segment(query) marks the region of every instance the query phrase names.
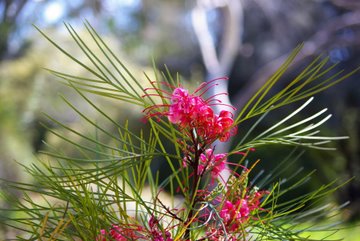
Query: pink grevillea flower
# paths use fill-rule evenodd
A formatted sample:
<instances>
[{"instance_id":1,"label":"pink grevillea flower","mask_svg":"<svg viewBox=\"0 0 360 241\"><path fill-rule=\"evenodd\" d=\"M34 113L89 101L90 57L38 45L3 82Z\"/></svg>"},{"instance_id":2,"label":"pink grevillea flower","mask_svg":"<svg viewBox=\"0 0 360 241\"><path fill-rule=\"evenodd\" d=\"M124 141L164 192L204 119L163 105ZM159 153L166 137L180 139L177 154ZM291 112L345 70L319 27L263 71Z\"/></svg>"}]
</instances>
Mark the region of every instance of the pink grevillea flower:
<instances>
[{"instance_id":1,"label":"pink grevillea flower","mask_svg":"<svg viewBox=\"0 0 360 241\"><path fill-rule=\"evenodd\" d=\"M236 233L242 225L246 225L248 220L256 217L252 217L253 211L260 210L260 199L265 195L269 193L268 191L255 191L248 195L243 198L238 199L235 201L226 200L220 208L219 215L221 217L224 224L227 232L232 233Z\"/></svg>"},{"instance_id":2,"label":"pink grevillea flower","mask_svg":"<svg viewBox=\"0 0 360 241\"><path fill-rule=\"evenodd\" d=\"M96 241L122 241L135 240L139 240L140 237L138 231L142 231L141 227L121 227L116 225L112 225L112 226L108 232L104 229L100 230L100 234L96 239Z\"/></svg>"},{"instance_id":3,"label":"pink grevillea flower","mask_svg":"<svg viewBox=\"0 0 360 241\"><path fill-rule=\"evenodd\" d=\"M214 153L213 149L207 149L205 152L200 155L200 162L198 168L198 175L200 175L208 171L210 171L213 179L216 179L225 168L226 166L225 162L226 160L226 154L223 153L219 154L214 154Z\"/></svg>"},{"instance_id":4,"label":"pink grevillea flower","mask_svg":"<svg viewBox=\"0 0 360 241\"><path fill-rule=\"evenodd\" d=\"M227 233L226 235L224 230L220 228L211 228L206 231L206 239L203 240L216 241L235 241L239 240L234 235Z\"/></svg>"},{"instance_id":5,"label":"pink grevillea flower","mask_svg":"<svg viewBox=\"0 0 360 241\"><path fill-rule=\"evenodd\" d=\"M233 122L234 124L232 113L228 111L222 110L219 115L216 115L211 108L201 97L188 94L187 90L180 88L176 88L173 93L171 99L171 104L169 108L168 117L171 122L179 125L182 129L186 129L190 131L195 130L197 134L205 140L211 142L218 138L223 142L228 140L230 136L235 134L237 129L233 128Z\"/></svg>"},{"instance_id":6,"label":"pink grevillea flower","mask_svg":"<svg viewBox=\"0 0 360 241\"><path fill-rule=\"evenodd\" d=\"M159 226L159 222L156 218L152 216L149 221L150 233L150 237L152 241L173 241L173 240L169 231L163 230L161 230Z\"/></svg>"},{"instance_id":7,"label":"pink grevillea flower","mask_svg":"<svg viewBox=\"0 0 360 241\"><path fill-rule=\"evenodd\" d=\"M145 109L148 118L155 116L167 116L170 122L179 125L180 129L184 130L189 137L194 137L194 134L207 144L211 143L217 139L223 142L228 140L229 137L236 134L236 127L233 126L234 122L233 115L230 111L222 110L218 115L213 112L211 106L218 105L224 105L236 109L233 107L222 103L215 97L222 94L226 95L228 93L221 93L205 99L203 97L207 90L218 84L214 82L220 79L214 79L216 80L201 84L191 95L186 89L179 87L167 86L173 89L172 93L169 93L163 90L154 88L149 88L145 90L147 92L151 90L156 91L155 95L150 93L144 96L160 96L165 102L170 101L169 103L151 106Z\"/></svg>"},{"instance_id":8,"label":"pink grevillea flower","mask_svg":"<svg viewBox=\"0 0 360 241\"><path fill-rule=\"evenodd\" d=\"M229 201L225 201L218 215L222 218L226 228L229 231L235 231L239 228L241 224L247 220L248 220L250 212L250 207L249 209L248 203L246 199L240 199L233 203Z\"/></svg>"},{"instance_id":9,"label":"pink grevillea flower","mask_svg":"<svg viewBox=\"0 0 360 241\"><path fill-rule=\"evenodd\" d=\"M171 104L169 108L168 117L170 121L175 124L179 124L181 128L197 127L205 125L213 120L214 115L211 107L207 105L203 99L199 96L189 95L187 90L180 88L176 88L173 92L171 99Z\"/></svg>"},{"instance_id":10,"label":"pink grevillea flower","mask_svg":"<svg viewBox=\"0 0 360 241\"><path fill-rule=\"evenodd\" d=\"M228 140L230 136L235 135L237 130L236 127L233 127L233 122L234 124L233 117L233 116L231 112L222 110L219 115L220 116L216 116L216 119L214 127L216 135L218 135L220 141L224 142Z\"/></svg>"}]
</instances>

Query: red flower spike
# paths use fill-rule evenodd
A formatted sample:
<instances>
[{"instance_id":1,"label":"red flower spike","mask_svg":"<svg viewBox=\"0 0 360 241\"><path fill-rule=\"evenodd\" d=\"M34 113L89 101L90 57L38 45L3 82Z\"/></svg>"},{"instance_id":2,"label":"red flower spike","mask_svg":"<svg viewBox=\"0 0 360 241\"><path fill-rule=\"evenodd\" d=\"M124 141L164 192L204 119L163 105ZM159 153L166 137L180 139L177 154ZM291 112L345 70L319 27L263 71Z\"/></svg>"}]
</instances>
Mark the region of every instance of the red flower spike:
<instances>
[{"instance_id":1,"label":"red flower spike","mask_svg":"<svg viewBox=\"0 0 360 241\"><path fill-rule=\"evenodd\" d=\"M153 88L149 88L144 91L156 90L156 94L148 93L147 96L158 96L164 99L170 99L171 103L169 104L161 104L148 107L144 110L148 118L163 116L167 116L170 122L178 125L181 129L186 131L187 134L190 138L193 134L194 129L198 137L206 144L210 144L217 139L223 142L227 141L229 137L236 134L236 127L233 126L234 122L232 113L224 110L218 115L214 114L211 106L216 105L224 105L216 97L223 94L227 96L227 93L222 93L216 94L204 100L203 95L211 88L217 85L216 81L226 78L219 78L206 83L203 83L191 94L185 89L181 87L175 87L168 85L167 86L174 89L172 94L162 90ZM235 109L234 107L230 106L231 108Z\"/></svg>"}]
</instances>

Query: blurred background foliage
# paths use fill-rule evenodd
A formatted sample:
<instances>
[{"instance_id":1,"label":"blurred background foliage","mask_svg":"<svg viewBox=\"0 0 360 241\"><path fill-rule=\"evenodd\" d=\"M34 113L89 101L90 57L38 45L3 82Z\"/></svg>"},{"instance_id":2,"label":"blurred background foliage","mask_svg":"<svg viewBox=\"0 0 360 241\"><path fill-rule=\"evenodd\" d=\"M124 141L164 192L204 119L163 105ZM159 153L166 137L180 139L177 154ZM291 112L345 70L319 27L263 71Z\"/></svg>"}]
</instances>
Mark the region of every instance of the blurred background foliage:
<instances>
[{"instance_id":1,"label":"blurred background foliage","mask_svg":"<svg viewBox=\"0 0 360 241\"><path fill-rule=\"evenodd\" d=\"M331 63L340 62L333 72L343 69L349 72L360 64L360 2L356 0L209 0L187 1L166 0L1 0L0 8L0 177L13 180L30 181L28 177L24 177L15 161L25 164L31 163L39 155L39 150L46 149L42 141L50 143L60 150L76 155L76 151L55 138L39 123L44 123L53 128L59 128L44 117L43 112L86 133L93 134L58 96L59 92L83 110L92 118L97 119L96 114L81 101L79 97L46 71L44 67L83 76L88 75L49 44L31 25L36 25L73 54L81 54L78 48L71 40L62 22L70 22L81 34L85 18L97 30L139 79L144 79L143 72L151 72L151 58L155 58L161 70L165 63L173 74L179 72L184 79L199 83L206 79L226 75L230 77L229 84L230 99L237 108L241 108L248 99L276 69L290 52L300 43L304 44L302 52L296 59L283 80L284 85L315 57L321 54L328 55ZM310 112L327 107L334 115L324 128L328 135L349 135L350 139L334 143L338 151L309 151L289 168L288 175L303 167L307 170L317 169L317 174L305 189L337 179L356 178L332 197L339 204L348 200L352 203L344 211L343 219L352 220L360 218L360 128L360 74L355 74L347 80L317 96ZM103 108L121 122L128 118L135 128L140 128L136 123L140 123L141 111L114 101L93 97ZM255 158L262 157L257 169L269 170L289 152L288 147L260 148L253 154ZM281 119L285 111L291 111L295 106L274 112L263 128Z\"/></svg>"}]
</instances>

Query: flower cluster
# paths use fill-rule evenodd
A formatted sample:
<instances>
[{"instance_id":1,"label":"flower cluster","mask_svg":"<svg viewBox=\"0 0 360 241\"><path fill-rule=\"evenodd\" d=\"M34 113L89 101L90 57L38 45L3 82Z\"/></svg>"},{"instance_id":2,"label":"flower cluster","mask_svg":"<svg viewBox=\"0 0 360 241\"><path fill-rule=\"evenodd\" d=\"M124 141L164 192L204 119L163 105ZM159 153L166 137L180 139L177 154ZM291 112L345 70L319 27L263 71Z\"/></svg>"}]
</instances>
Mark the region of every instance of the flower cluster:
<instances>
[{"instance_id":1,"label":"flower cluster","mask_svg":"<svg viewBox=\"0 0 360 241\"><path fill-rule=\"evenodd\" d=\"M161 227L159 220L152 216L149 221L150 232L151 236L151 240L156 241L173 241L173 240L169 231L161 231L159 227Z\"/></svg>"},{"instance_id":2,"label":"flower cluster","mask_svg":"<svg viewBox=\"0 0 360 241\"><path fill-rule=\"evenodd\" d=\"M108 232L104 229L100 230L100 234L95 241L117 241L140 240L164 241L174 241L171 237L171 233L169 231L160 229L161 225L158 219L153 216L151 216L148 222L148 227L144 227L139 224L122 224L121 226L117 225L113 225Z\"/></svg>"},{"instance_id":3,"label":"flower cluster","mask_svg":"<svg viewBox=\"0 0 360 241\"><path fill-rule=\"evenodd\" d=\"M243 222L249 217L250 211L248 204L246 199L240 199L233 203L229 201L225 201L225 202L219 213L219 214L228 230L233 231L237 230L239 228L239 224Z\"/></svg>"},{"instance_id":4,"label":"flower cluster","mask_svg":"<svg viewBox=\"0 0 360 241\"><path fill-rule=\"evenodd\" d=\"M234 122L232 112L225 110L221 110L219 114L215 114L212 108L215 105L224 105L234 110L234 107L225 104L215 97L222 95L227 95L227 93L221 93L211 96L206 99L204 97L205 93L211 88L217 85L217 81L226 79L224 78L220 79L216 79L207 83L202 84L192 93L181 87L167 86L173 89L171 93L161 89L149 88L145 90L146 92L153 91L157 93L149 93L144 96L160 96L165 104L150 106L144 110L148 118L155 116L166 116L170 122L176 125L189 139L184 150L183 167L193 167L194 173L199 176L203 176L210 172L213 180L219 178L221 173L226 168L226 160L227 154L214 154L214 148L210 146L217 140L223 142L227 141L232 136L236 134L237 128ZM180 140L181 144L187 141Z\"/></svg>"},{"instance_id":5,"label":"flower cluster","mask_svg":"<svg viewBox=\"0 0 360 241\"><path fill-rule=\"evenodd\" d=\"M233 127L233 116L231 112L223 110L217 116L213 111L210 105L202 98L193 94L189 94L187 90L182 88L176 88L173 92L171 99L171 105L167 114L171 123L178 124L182 129L189 130L196 130L196 133L208 142L212 142L217 139L224 142L228 140L230 136L236 134L236 128Z\"/></svg>"},{"instance_id":6,"label":"flower cluster","mask_svg":"<svg viewBox=\"0 0 360 241\"><path fill-rule=\"evenodd\" d=\"M260 191L252 190L251 194L247 194L242 197L237 196L231 200L225 199L224 203L220 207L219 216L220 216L225 227L225 231L234 235L242 236L242 229L246 224L252 216L252 214L260 210L260 200L265 194L269 193L265 191Z\"/></svg>"},{"instance_id":7,"label":"flower cluster","mask_svg":"<svg viewBox=\"0 0 360 241\"><path fill-rule=\"evenodd\" d=\"M106 235L115 240L124 240L125 236L129 240L145 240L162 241L183 240L191 240L191 230L204 229L198 240L237 240L246 236L243 229L260 208L260 201L265 193L247 189L247 176L248 170L242 170L247 175L240 175L228 168L232 175L228 182L222 179L221 174L227 166L228 153L215 153L214 141L218 140L222 142L228 141L231 136L236 134L237 131L231 111L221 110L218 115L214 113L212 106L224 104L216 98L217 94L206 99L204 97L205 92L216 85L216 80L201 85L191 94L185 88L168 86L172 88L171 92L155 88L147 88L145 97L156 96L161 98L163 104L153 105L144 110L148 118L157 117L159 121L161 117L165 117L183 133L185 140L178 140L182 147L183 163L182 168L187 170L189 181L184 182L185 186L182 190L185 200L185 206L182 214L172 212L165 207L166 216L174 218L178 223L171 226L179 227L180 233L173 239L170 232L163 227L161 222L152 215L146 227L128 228L120 228L114 225L108 234L102 229L102 235ZM212 181L212 185L201 185L209 176ZM214 185L216 179L221 179L225 184ZM101 241L107 240L102 237Z\"/></svg>"},{"instance_id":8,"label":"flower cluster","mask_svg":"<svg viewBox=\"0 0 360 241\"><path fill-rule=\"evenodd\" d=\"M181 130L184 130L189 137L194 138L194 133L196 133L196 137L199 137L204 144L210 144L218 139L223 142L227 141L232 136L236 134L237 129L234 125L233 115L230 111L222 110L219 114L215 114L212 108L215 105L225 105L235 110L233 106L226 105L215 97L219 95L228 95L225 93L221 93L205 99L203 97L208 89L218 84L211 82L200 85L191 95L185 88L170 86L174 89L171 94L165 91L153 88L146 89L146 91L155 90L159 94L147 94L147 96L159 95L163 100L168 99L172 103L150 106L144 110L149 118L153 116L167 116L170 122L178 125Z\"/></svg>"},{"instance_id":9,"label":"flower cluster","mask_svg":"<svg viewBox=\"0 0 360 241\"><path fill-rule=\"evenodd\" d=\"M112 225L112 226L109 231L108 231L104 229L100 230L101 234L97 237L96 241L106 241L111 240L118 241L137 240L141 238L140 231L141 233L144 229L140 226L133 226L129 224L125 226Z\"/></svg>"},{"instance_id":10,"label":"flower cluster","mask_svg":"<svg viewBox=\"0 0 360 241\"><path fill-rule=\"evenodd\" d=\"M199 157L200 162L198 168L198 175L202 175L205 171L210 171L212 178L214 179L218 178L221 172L225 169L226 165L225 161L227 155L224 153L218 154L214 154L214 150L209 148L205 152L200 154L200 159Z\"/></svg>"},{"instance_id":11,"label":"flower cluster","mask_svg":"<svg viewBox=\"0 0 360 241\"><path fill-rule=\"evenodd\" d=\"M259 213L266 210L261 207L261 200L265 195L270 194L266 191L259 191L256 187L248 188L247 184L247 180L250 170L246 169L239 175L233 175L224 186L220 183L214 190L203 190L199 191L198 196L199 203L208 208L203 213L199 219L198 226L205 226L206 239L214 241L225 240L243 240L246 236L246 227L248 227L252 220L256 221Z\"/></svg>"}]
</instances>

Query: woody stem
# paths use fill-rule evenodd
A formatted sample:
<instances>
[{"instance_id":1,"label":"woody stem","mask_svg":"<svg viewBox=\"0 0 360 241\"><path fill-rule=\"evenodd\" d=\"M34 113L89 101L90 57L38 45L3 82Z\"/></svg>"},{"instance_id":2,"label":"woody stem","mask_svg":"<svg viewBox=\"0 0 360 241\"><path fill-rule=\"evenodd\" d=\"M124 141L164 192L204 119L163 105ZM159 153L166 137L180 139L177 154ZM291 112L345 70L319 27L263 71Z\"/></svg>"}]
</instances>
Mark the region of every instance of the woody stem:
<instances>
[{"instance_id":1,"label":"woody stem","mask_svg":"<svg viewBox=\"0 0 360 241\"><path fill-rule=\"evenodd\" d=\"M194 208L196 207L197 201L196 195L200 182L201 178L201 174L198 173L198 170L200 158L201 153L203 152L201 146L200 148L198 140L196 137L192 132L192 136L193 146L195 151L194 156L194 161L190 164L193 169L194 174L194 178L191 187L191 196L189 208L189 212L185 225L187 227L184 235L184 239L186 240L190 239L190 234L191 224L194 220L194 215L196 215L196 213L194 213Z\"/></svg>"}]
</instances>

